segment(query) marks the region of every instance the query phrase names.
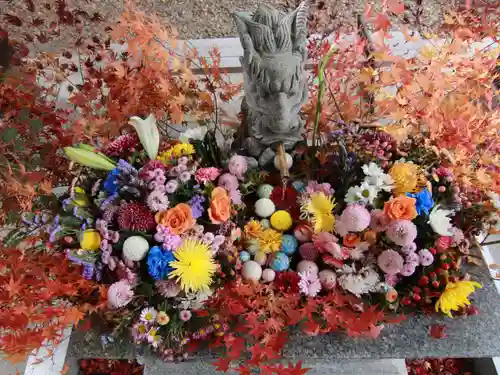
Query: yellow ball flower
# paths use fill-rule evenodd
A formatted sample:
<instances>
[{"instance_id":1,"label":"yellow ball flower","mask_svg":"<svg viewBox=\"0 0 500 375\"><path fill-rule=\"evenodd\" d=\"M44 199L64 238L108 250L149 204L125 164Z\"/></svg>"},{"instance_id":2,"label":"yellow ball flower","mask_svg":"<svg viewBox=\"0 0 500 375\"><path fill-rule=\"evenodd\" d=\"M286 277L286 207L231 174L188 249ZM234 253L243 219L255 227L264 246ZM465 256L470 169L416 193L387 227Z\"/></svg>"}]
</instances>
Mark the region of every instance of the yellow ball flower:
<instances>
[{"instance_id":1,"label":"yellow ball flower","mask_svg":"<svg viewBox=\"0 0 500 375\"><path fill-rule=\"evenodd\" d=\"M267 253L271 253L276 252L280 250L281 244L282 234L274 229L266 229L260 234L259 239L260 251Z\"/></svg>"},{"instance_id":2,"label":"yellow ball flower","mask_svg":"<svg viewBox=\"0 0 500 375\"><path fill-rule=\"evenodd\" d=\"M293 223L293 220L291 216L288 212L283 210L279 210L272 214L270 221L272 227L279 231L283 231L283 232L288 230L292 227Z\"/></svg>"},{"instance_id":3,"label":"yellow ball flower","mask_svg":"<svg viewBox=\"0 0 500 375\"><path fill-rule=\"evenodd\" d=\"M480 283L472 281L466 281L464 280L453 283L448 283L444 291L441 295L439 299L436 303L435 307L436 313L440 310L445 314L452 318L451 311L458 311L462 307L470 305L470 301L468 300L468 296L475 291L475 288L482 288L482 285Z\"/></svg>"},{"instance_id":4,"label":"yellow ball flower","mask_svg":"<svg viewBox=\"0 0 500 375\"><path fill-rule=\"evenodd\" d=\"M156 317L156 322L161 326L168 324L170 320L170 318L166 312L162 311L159 311Z\"/></svg>"},{"instance_id":5,"label":"yellow ball flower","mask_svg":"<svg viewBox=\"0 0 500 375\"><path fill-rule=\"evenodd\" d=\"M169 275L169 278L177 278L181 285L182 289L186 292L191 292L208 291L216 270L216 265L213 259L210 247L202 241L195 239L186 239L177 249L174 254L176 260L169 263L173 270Z\"/></svg>"},{"instance_id":6,"label":"yellow ball flower","mask_svg":"<svg viewBox=\"0 0 500 375\"><path fill-rule=\"evenodd\" d=\"M87 230L86 230L81 234L80 239L80 245L81 249L86 250L94 251L98 250L100 245L101 239L101 237L98 231L91 229Z\"/></svg>"},{"instance_id":7,"label":"yellow ball flower","mask_svg":"<svg viewBox=\"0 0 500 375\"><path fill-rule=\"evenodd\" d=\"M426 185L426 180L423 172L418 165L413 164L409 163L395 163L391 169L389 170L389 174L393 180L394 184L394 191L396 195L408 193L415 193L423 189Z\"/></svg>"}]
</instances>

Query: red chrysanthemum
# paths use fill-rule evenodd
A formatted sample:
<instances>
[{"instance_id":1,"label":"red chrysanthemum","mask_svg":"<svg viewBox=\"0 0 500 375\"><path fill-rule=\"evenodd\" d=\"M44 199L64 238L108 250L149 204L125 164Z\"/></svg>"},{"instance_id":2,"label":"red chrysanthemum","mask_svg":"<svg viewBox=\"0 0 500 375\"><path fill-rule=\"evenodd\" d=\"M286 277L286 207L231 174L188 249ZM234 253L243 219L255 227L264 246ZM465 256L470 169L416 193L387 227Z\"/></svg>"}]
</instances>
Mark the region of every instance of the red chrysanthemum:
<instances>
[{"instance_id":1,"label":"red chrysanthemum","mask_svg":"<svg viewBox=\"0 0 500 375\"><path fill-rule=\"evenodd\" d=\"M283 188L280 186L278 186L273 189L270 198L279 210L285 210L289 212L294 220L298 220L300 216L300 209L299 205L297 201L297 191L293 187L287 186L285 190L285 194L283 198Z\"/></svg>"},{"instance_id":2,"label":"red chrysanthemum","mask_svg":"<svg viewBox=\"0 0 500 375\"><path fill-rule=\"evenodd\" d=\"M153 215L145 206L135 202L127 203L120 206L117 213L117 219L119 227L123 230L144 231L146 232L151 231L156 227L156 223L154 219Z\"/></svg>"},{"instance_id":3,"label":"red chrysanthemum","mask_svg":"<svg viewBox=\"0 0 500 375\"><path fill-rule=\"evenodd\" d=\"M295 272L291 271L281 272L278 273L274 282L274 285L279 291L287 293L298 294L299 292L299 287L298 285L300 280L300 276Z\"/></svg>"},{"instance_id":4,"label":"red chrysanthemum","mask_svg":"<svg viewBox=\"0 0 500 375\"><path fill-rule=\"evenodd\" d=\"M126 134L120 136L105 146L103 153L108 156L117 156L115 157L122 156L126 152L133 152L138 144L138 138L136 134Z\"/></svg>"},{"instance_id":5,"label":"red chrysanthemum","mask_svg":"<svg viewBox=\"0 0 500 375\"><path fill-rule=\"evenodd\" d=\"M165 171L166 169L164 163L159 160L149 160L139 171L139 178L145 179L147 176L147 172L152 171L156 169L161 169Z\"/></svg>"}]
</instances>

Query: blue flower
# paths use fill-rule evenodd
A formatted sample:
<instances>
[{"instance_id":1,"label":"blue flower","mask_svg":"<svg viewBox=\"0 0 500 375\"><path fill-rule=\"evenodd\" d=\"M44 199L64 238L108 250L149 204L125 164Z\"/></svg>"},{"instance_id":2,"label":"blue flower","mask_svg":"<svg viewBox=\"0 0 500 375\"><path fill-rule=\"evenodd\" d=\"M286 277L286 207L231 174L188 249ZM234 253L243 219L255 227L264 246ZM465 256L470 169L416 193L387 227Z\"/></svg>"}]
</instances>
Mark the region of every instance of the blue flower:
<instances>
[{"instance_id":1,"label":"blue flower","mask_svg":"<svg viewBox=\"0 0 500 375\"><path fill-rule=\"evenodd\" d=\"M420 192L415 194L413 193L406 193L406 196L411 197L416 199L416 210L419 215L423 215L421 214L424 213L428 215L430 210L434 207L435 203L433 200L431 192L427 189L425 189Z\"/></svg>"},{"instance_id":2,"label":"blue flower","mask_svg":"<svg viewBox=\"0 0 500 375\"><path fill-rule=\"evenodd\" d=\"M205 201L204 197L200 195L194 195L190 201L188 202L191 206L192 211L192 215L194 219L197 219L202 216L205 210L204 206L203 205Z\"/></svg>"},{"instance_id":3,"label":"blue flower","mask_svg":"<svg viewBox=\"0 0 500 375\"><path fill-rule=\"evenodd\" d=\"M148 256L147 262L149 274L156 280L165 279L172 270L169 264L175 260L172 252L163 250L159 246L155 246L150 249Z\"/></svg>"},{"instance_id":4,"label":"blue flower","mask_svg":"<svg viewBox=\"0 0 500 375\"><path fill-rule=\"evenodd\" d=\"M117 179L120 173L120 169L116 168L109 172L107 177L105 181L104 182L104 188L109 194L113 194L118 192L119 186Z\"/></svg>"}]
</instances>

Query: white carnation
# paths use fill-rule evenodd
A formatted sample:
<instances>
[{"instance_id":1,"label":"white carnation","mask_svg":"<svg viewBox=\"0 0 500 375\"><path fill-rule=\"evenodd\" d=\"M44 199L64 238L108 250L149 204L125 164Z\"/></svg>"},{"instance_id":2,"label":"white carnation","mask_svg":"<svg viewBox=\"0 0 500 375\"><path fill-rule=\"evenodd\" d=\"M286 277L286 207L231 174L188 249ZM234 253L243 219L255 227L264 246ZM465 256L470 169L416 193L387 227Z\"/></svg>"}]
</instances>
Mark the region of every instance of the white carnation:
<instances>
[{"instance_id":1,"label":"white carnation","mask_svg":"<svg viewBox=\"0 0 500 375\"><path fill-rule=\"evenodd\" d=\"M345 265L339 272L341 274L338 278L339 285L344 289L359 297L363 294L366 294L378 291L380 282L378 273L372 267L363 267L358 271L352 266Z\"/></svg>"}]
</instances>

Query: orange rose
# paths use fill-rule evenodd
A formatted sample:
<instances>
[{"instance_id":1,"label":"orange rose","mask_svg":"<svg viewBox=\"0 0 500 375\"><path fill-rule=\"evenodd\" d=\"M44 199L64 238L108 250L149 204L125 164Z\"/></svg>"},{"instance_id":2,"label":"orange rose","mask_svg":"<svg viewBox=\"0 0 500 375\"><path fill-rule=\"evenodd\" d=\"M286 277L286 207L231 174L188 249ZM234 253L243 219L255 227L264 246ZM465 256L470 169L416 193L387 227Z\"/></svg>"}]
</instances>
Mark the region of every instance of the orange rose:
<instances>
[{"instance_id":1,"label":"orange rose","mask_svg":"<svg viewBox=\"0 0 500 375\"><path fill-rule=\"evenodd\" d=\"M387 217L391 220L413 220L417 215L416 206L415 208L416 199L411 197L403 196L399 196L385 203L384 208L384 212Z\"/></svg>"},{"instance_id":2,"label":"orange rose","mask_svg":"<svg viewBox=\"0 0 500 375\"><path fill-rule=\"evenodd\" d=\"M343 246L353 248L360 242L360 238L358 235L351 233L353 234L348 234L343 237Z\"/></svg>"},{"instance_id":3,"label":"orange rose","mask_svg":"<svg viewBox=\"0 0 500 375\"><path fill-rule=\"evenodd\" d=\"M224 188L220 187L216 187L212 192L211 197L210 207L208 213L212 223L216 224L220 224L227 221L229 219L231 212L231 200L228 194Z\"/></svg>"},{"instance_id":4,"label":"orange rose","mask_svg":"<svg viewBox=\"0 0 500 375\"><path fill-rule=\"evenodd\" d=\"M155 216L156 222L170 228L171 232L175 234L180 234L184 232L193 226L196 221L193 219L191 207L185 203L179 203L174 207L165 211L158 212Z\"/></svg>"}]
</instances>

